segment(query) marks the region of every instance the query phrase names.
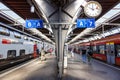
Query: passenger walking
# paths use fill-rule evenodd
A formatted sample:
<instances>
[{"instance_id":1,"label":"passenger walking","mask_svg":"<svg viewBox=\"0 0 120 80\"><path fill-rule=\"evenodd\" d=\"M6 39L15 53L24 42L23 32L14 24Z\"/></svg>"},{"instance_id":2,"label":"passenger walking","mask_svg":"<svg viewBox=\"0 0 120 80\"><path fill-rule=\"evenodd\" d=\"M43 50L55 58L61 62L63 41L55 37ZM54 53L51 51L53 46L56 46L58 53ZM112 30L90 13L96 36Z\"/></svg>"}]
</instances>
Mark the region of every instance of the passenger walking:
<instances>
[{"instance_id":1,"label":"passenger walking","mask_svg":"<svg viewBox=\"0 0 120 80\"><path fill-rule=\"evenodd\" d=\"M40 53L38 47L36 51L37 53L38 56L39 54Z\"/></svg>"},{"instance_id":2,"label":"passenger walking","mask_svg":"<svg viewBox=\"0 0 120 80\"><path fill-rule=\"evenodd\" d=\"M44 49L42 47L41 54L41 61L42 61L46 60L45 53Z\"/></svg>"},{"instance_id":3,"label":"passenger walking","mask_svg":"<svg viewBox=\"0 0 120 80\"><path fill-rule=\"evenodd\" d=\"M72 49L71 52L71 57L75 58L74 57L74 55L73 50L75 49Z\"/></svg>"},{"instance_id":4,"label":"passenger walking","mask_svg":"<svg viewBox=\"0 0 120 80\"><path fill-rule=\"evenodd\" d=\"M91 64L92 52L89 48L88 48L86 52L87 56L87 60L88 64Z\"/></svg>"},{"instance_id":5,"label":"passenger walking","mask_svg":"<svg viewBox=\"0 0 120 80\"><path fill-rule=\"evenodd\" d=\"M84 48L82 51L82 59L83 63L86 63L86 50Z\"/></svg>"}]
</instances>

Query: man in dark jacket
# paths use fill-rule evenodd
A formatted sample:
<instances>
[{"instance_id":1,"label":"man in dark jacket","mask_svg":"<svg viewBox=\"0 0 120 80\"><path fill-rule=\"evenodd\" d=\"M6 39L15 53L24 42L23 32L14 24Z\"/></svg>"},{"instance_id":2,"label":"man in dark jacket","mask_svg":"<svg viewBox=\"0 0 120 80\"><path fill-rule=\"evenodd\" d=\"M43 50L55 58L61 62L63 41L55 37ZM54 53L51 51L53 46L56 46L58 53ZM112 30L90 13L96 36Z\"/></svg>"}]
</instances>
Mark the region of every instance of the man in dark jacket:
<instances>
[{"instance_id":1,"label":"man in dark jacket","mask_svg":"<svg viewBox=\"0 0 120 80\"><path fill-rule=\"evenodd\" d=\"M86 50L84 48L82 51L82 60L85 64L86 62Z\"/></svg>"}]
</instances>

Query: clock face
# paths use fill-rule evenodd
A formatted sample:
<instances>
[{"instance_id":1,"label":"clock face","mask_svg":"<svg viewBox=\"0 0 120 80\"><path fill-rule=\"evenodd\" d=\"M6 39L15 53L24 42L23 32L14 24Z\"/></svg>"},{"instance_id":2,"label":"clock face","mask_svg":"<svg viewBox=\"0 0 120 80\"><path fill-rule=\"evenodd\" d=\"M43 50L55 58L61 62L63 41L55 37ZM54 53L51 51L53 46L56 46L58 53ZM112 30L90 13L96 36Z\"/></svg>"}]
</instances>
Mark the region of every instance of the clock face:
<instances>
[{"instance_id":1,"label":"clock face","mask_svg":"<svg viewBox=\"0 0 120 80\"><path fill-rule=\"evenodd\" d=\"M85 5L84 9L85 15L89 17L96 17L100 15L102 11L102 7L101 6L98 2L94 1L90 1Z\"/></svg>"}]
</instances>

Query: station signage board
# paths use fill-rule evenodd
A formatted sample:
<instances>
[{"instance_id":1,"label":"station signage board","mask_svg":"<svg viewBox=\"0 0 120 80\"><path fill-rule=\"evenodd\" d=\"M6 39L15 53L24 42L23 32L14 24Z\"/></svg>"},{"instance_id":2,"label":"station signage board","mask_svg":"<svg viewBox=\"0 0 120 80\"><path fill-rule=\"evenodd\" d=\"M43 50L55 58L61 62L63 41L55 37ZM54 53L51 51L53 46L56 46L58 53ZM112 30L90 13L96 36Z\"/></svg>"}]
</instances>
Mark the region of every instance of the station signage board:
<instances>
[{"instance_id":1,"label":"station signage board","mask_svg":"<svg viewBox=\"0 0 120 80\"><path fill-rule=\"evenodd\" d=\"M89 18L91 19L77 19L77 26L76 24L77 28L95 28L95 19L93 18Z\"/></svg>"},{"instance_id":2,"label":"station signage board","mask_svg":"<svg viewBox=\"0 0 120 80\"><path fill-rule=\"evenodd\" d=\"M26 28L43 28L43 20L39 19L40 20L36 20L28 19L30 20L26 20Z\"/></svg>"}]
</instances>

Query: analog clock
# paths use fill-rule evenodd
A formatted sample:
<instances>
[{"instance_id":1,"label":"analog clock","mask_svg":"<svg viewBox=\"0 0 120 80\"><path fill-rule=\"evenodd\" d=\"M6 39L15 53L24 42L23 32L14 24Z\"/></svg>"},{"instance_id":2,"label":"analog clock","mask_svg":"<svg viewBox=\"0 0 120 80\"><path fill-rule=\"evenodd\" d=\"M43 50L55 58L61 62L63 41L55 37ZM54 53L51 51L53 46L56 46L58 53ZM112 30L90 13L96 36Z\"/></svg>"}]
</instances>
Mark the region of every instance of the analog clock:
<instances>
[{"instance_id":1,"label":"analog clock","mask_svg":"<svg viewBox=\"0 0 120 80\"><path fill-rule=\"evenodd\" d=\"M86 16L91 17L96 17L100 15L102 11L102 7L101 6L98 2L94 1L89 1L85 6L84 8L84 12Z\"/></svg>"}]
</instances>

